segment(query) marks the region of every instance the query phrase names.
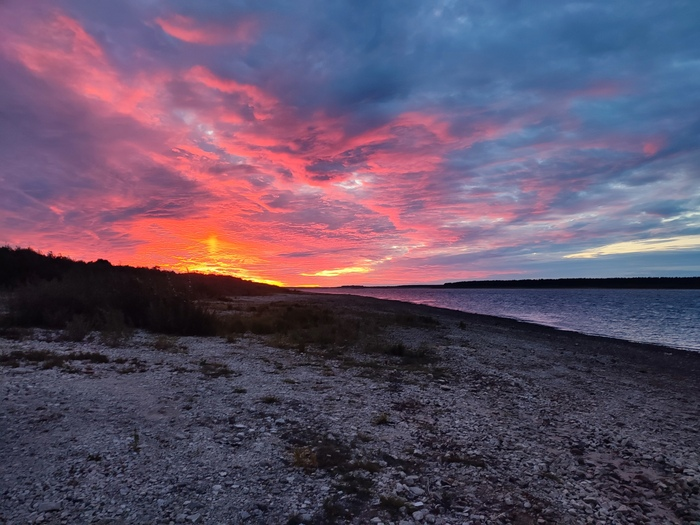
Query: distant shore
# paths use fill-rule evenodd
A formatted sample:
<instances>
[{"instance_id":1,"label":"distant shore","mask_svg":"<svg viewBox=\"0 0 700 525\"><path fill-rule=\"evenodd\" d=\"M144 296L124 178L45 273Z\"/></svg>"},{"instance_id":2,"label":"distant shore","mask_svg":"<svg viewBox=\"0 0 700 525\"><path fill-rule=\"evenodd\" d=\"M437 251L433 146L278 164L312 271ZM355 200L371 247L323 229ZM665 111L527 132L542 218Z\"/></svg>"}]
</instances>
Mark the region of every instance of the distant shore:
<instances>
[{"instance_id":1,"label":"distant shore","mask_svg":"<svg viewBox=\"0 0 700 525\"><path fill-rule=\"evenodd\" d=\"M589 288L612 289L700 289L700 276L695 277L636 277L614 278L575 278L541 279L495 280L486 280L449 282L442 284L412 284L377 286L373 285L344 285L337 287L342 289L365 288L465 288L475 289L494 288L529 288L533 289L544 288L550 289L563 288L579 288L584 289Z\"/></svg>"},{"instance_id":2,"label":"distant shore","mask_svg":"<svg viewBox=\"0 0 700 525\"><path fill-rule=\"evenodd\" d=\"M82 342L67 341L58 330L6 331L0 341L0 428L0 523L205 523L322 525L330 523L403 525L508 524L689 524L700 520L700 407L700 354L562 331L513 320L356 296L301 293L221 298L208 306L247 330L224 337L168 337L141 331L117 341L95 332Z\"/></svg>"}]
</instances>

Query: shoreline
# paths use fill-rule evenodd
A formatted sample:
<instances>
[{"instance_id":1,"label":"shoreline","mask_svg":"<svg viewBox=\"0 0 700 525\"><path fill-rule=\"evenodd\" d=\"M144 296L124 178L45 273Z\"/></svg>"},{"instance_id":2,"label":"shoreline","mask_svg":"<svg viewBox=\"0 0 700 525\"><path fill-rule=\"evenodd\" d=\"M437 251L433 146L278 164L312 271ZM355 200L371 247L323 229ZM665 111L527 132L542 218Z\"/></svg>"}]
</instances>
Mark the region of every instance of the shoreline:
<instances>
[{"instance_id":1,"label":"shoreline","mask_svg":"<svg viewBox=\"0 0 700 525\"><path fill-rule=\"evenodd\" d=\"M696 348L676 346L670 346L665 344L645 341L638 341L600 334L559 327L519 318L515 317L503 316L473 312L468 312L451 308L431 305L397 299L383 298L379 298L367 295L363 295L338 292L340 293L315 292L311 292L299 289L299 293L307 293L319 295L337 295L357 297L363 297L428 307L437 309L457 312L477 316L490 317L514 321L540 327L553 329L558 331L569 332L594 337L616 341L620 341L647 346L694 353L700 353L700 347ZM404 289L401 287L391 287L393 288ZM690 289L686 291L694 291Z\"/></svg>"},{"instance_id":2,"label":"shoreline","mask_svg":"<svg viewBox=\"0 0 700 525\"><path fill-rule=\"evenodd\" d=\"M0 339L0 427L6 437L0 445L0 523L205 523L322 525L332 523L397 525L691 524L700 519L700 410L695 402L700 392L700 354L569 332L515 320L358 296L308 294L232 298L214 305L225 315L263 316L272 311L299 313L301 321L315 316L339 329L357 317L363 335L376 323L375 335L347 346L298 343L287 334L168 338L144 332L111 347L96 334L84 342L59 341L55 332L36 330L25 338ZM44 362L18 358L10 367L8 357L46 352Z\"/></svg>"}]
</instances>

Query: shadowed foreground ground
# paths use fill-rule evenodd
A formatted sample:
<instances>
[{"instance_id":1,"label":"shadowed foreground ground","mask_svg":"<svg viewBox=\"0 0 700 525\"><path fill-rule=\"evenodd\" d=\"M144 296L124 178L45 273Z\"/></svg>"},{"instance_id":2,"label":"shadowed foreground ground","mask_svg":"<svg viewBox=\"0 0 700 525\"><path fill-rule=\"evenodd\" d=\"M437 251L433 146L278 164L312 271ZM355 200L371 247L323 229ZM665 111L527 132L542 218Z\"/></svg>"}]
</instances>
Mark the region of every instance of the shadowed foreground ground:
<instances>
[{"instance_id":1,"label":"shadowed foreground ground","mask_svg":"<svg viewBox=\"0 0 700 525\"><path fill-rule=\"evenodd\" d=\"M562 332L507 320L350 296L282 295L231 299L208 305L231 319L228 337L164 337L137 331L132 337L93 334L84 342L62 341L59 332L6 329L0 350L0 523L191 523L312 524L335 523L549 524L692 523L700 520L700 408L700 355Z\"/></svg>"}]
</instances>

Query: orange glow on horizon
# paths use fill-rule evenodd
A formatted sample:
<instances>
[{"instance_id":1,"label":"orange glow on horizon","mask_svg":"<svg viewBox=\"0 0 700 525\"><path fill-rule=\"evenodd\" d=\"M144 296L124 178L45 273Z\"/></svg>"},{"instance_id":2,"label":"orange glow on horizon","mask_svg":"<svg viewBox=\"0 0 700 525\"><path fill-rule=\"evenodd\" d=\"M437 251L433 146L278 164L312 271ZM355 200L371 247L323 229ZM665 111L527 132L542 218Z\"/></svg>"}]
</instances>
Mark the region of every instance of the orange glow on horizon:
<instances>
[{"instance_id":1,"label":"orange glow on horizon","mask_svg":"<svg viewBox=\"0 0 700 525\"><path fill-rule=\"evenodd\" d=\"M556 259L600 259L604 255L697 249L695 208L697 183L671 126L605 126L621 112L601 110L636 91L634 86L606 76L570 84L555 82L545 90L501 86L492 93L463 90L455 78L416 80L403 69L386 68L396 87L362 62L341 61L342 49L317 49L309 36L309 56L286 55L285 23L271 12L237 9L216 20L210 8L187 7L187 17L168 4L132 9L139 27L113 29L101 17L47 2L0 2L13 17L0 17L0 58L7 71L8 114L7 167L0 180L8 188L0 218L0 242L64 252L80 260L107 259L117 264L226 275L282 286L388 285L490 278L532 268L530 253L556 253ZM651 244L633 240L644 227L651 239L674 239Z\"/></svg>"}]
</instances>

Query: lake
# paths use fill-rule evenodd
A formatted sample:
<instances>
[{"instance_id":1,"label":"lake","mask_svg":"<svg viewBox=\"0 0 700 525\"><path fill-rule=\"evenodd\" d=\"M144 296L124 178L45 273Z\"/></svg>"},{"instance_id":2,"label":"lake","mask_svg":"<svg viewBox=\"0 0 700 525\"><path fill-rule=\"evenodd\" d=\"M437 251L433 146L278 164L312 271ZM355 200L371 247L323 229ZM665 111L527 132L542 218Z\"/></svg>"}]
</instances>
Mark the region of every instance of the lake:
<instances>
[{"instance_id":1,"label":"lake","mask_svg":"<svg viewBox=\"0 0 700 525\"><path fill-rule=\"evenodd\" d=\"M462 311L517 319L566 330L639 342L659 344L682 349L700 351L700 290L573 289L443 289L421 288L320 288L305 291L339 294L347 294L410 302Z\"/></svg>"}]
</instances>

